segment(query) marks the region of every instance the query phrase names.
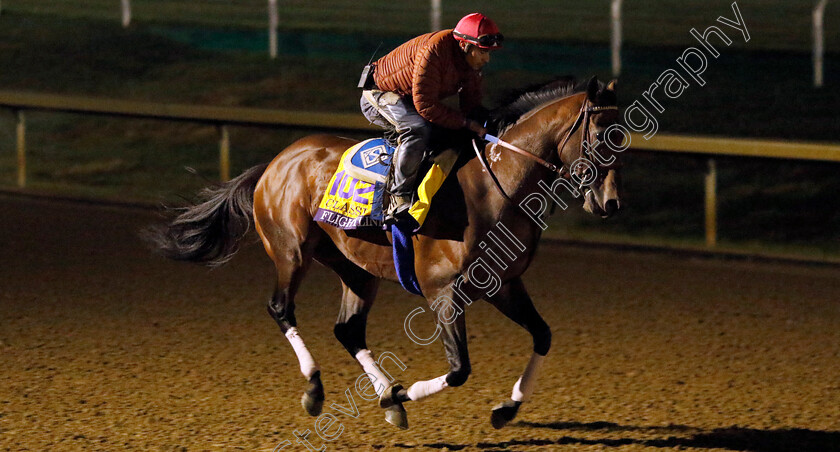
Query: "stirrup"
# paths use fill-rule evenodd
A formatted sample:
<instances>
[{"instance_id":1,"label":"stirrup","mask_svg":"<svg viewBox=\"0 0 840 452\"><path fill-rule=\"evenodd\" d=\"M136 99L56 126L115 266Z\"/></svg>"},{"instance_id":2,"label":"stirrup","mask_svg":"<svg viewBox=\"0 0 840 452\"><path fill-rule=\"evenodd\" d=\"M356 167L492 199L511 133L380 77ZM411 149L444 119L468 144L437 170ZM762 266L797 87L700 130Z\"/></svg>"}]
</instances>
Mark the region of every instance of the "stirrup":
<instances>
[{"instance_id":1,"label":"stirrup","mask_svg":"<svg viewBox=\"0 0 840 452\"><path fill-rule=\"evenodd\" d=\"M389 201L389 206L385 215L385 224L393 224L409 215L408 212L412 204L412 196L407 196L397 195L391 194L391 197Z\"/></svg>"},{"instance_id":2,"label":"stirrup","mask_svg":"<svg viewBox=\"0 0 840 452\"><path fill-rule=\"evenodd\" d=\"M391 194L391 206L394 207L390 210L398 211L399 210L403 210L406 205L410 206L412 201L412 195L401 195Z\"/></svg>"}]
</instances>

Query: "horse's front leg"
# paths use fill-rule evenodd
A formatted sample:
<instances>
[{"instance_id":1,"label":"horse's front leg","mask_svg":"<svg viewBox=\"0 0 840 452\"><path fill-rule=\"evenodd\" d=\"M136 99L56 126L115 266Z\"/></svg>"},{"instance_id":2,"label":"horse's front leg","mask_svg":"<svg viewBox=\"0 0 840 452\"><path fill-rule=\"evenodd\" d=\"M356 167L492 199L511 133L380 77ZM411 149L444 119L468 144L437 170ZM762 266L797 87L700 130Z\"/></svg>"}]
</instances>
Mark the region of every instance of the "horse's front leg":
<instances>
[{"instance_id":1,"label":"horse's front leg","mask_svg":"<svg viewBox=\"0 0 840 452\"><path fill-rule=\"evenodd\" d=\"M459 301L453 301L455 294L449 294L429 300L433 310L437 315L437 333L443 342L450 369L448 373L430 380L417 381L406 389L398 384L393 385L383 393L380 399L380 406L384 408L409 401L418 401L438 393L448 387L455 387L463 385L469 377L471 370L467 344L466 325L463 306Z\"/></svg>"},{"instance_id":2,"label":"horse's front leg","mask_svg":"<svg viewBox=\"0 0 840 452\"><path fill-rule=\"evenodd\" d=\"M513 387L511 398L493 408L491 422L494 428L499 429L503 427L515 417L522 403L527 402L535 389L539 371L551 345L551 330L536 310L521 280L517 278L502 286L494 296L488 298L488 301L506 316L529 331L533 339L533 353L525 370Z\"/></svg>"}]
</instances>

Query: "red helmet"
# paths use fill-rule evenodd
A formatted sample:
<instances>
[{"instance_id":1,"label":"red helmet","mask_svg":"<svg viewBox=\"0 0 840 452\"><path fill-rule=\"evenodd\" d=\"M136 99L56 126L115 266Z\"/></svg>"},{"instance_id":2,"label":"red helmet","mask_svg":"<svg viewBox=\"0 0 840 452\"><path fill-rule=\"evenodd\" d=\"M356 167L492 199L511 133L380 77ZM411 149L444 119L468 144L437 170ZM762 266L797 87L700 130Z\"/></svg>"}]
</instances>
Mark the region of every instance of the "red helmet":
<instances>
[{"instance_id":1,"label":"red helmet","mask_svg":"<svg viewBox=\"0 0 840 452\"><path fill-rule=\"evenodd\" d=\"M458 23L454 29L453 34L456 40L469 43L484 49L497 49L502 47L503 36L500 32L496 24L490 19L480 13L473 13L463 17Z\"/></svg>"}]
</instances>

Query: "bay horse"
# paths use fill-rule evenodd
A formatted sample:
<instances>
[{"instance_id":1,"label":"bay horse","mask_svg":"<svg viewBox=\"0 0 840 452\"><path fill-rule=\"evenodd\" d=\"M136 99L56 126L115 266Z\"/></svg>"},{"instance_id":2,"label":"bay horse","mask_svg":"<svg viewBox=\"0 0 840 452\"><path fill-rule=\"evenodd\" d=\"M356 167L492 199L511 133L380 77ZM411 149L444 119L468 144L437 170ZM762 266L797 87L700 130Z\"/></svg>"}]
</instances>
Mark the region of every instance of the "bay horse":
<instances>
[{"instance_id":1,"label":"bay horse","mask_svg":"<svg viewBox=\"0 0 840 452\"><path fill-rule=\"evenodd\" d=\"M270 163L253 167L229 182L203 190L200 203L184 208L171 223L150 229L147 236L161 253L170 258L219 265L230 259L253 221L266 251L276 267L276 288L267 309L291 344L308 385L302 396L302 405L313 417L321 412L324 396L319 367L300 336L294 312L296 293L313 258L337 273L342 283L342 298L333 334L361 366L376 390L388 422L407 429L405 402L423 399L444 389L464 385L471 371L466 334L464 307L480 297L532 334L533 354L523 374L515 384L511 398L492 409L491 424L498 429L514 418L521 404L528 400L534 389L539 368L550 347L551 331L531 301L521 277L532 261L543 227L547 198L561 204L558 189L562 183L577 198L585 190L583 208L590 213L607 217L619 209L617 150L597 140L619 120L614 81L605 86L593 77L583 90L570 83L548 85L524 94L512 103L493 112L501 140L530 155L518 155L488 143L483 149L492 156L488 166L484 157L468 159L440 190L423 227L413 238L416 276L423 294L437 315L436 331L443 343L449 364L449 373L430 380L418 381L406 389L386 378L366 344L366 321L381 280L397 281L389 235L382 231L356 235L314 220L319 203L344 151L356 143L350 139L318 134L300 139L279 153ZM499 235L506 235L509 245L502 244Z\"/></svg>"}]
</instances>

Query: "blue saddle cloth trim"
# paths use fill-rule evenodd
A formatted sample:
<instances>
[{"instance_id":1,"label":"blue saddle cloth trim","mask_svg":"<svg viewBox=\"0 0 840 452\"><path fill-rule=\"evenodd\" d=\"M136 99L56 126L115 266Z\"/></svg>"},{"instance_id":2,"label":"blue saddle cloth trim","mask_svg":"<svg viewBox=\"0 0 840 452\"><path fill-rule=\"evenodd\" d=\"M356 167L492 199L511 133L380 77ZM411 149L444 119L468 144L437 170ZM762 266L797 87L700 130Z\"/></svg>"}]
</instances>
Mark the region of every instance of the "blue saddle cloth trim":
<instances>
[{"instance_id":1,"label":"blue saddle cloth trim","mask_svg":"<svg viewBox=\"0 0 840 452\"><path fill-rule=\"evenodd\" d=\"M385 182L393 154L395 149L387 144L385 140L381 138L370 139L362 143L360 147L345 160L345 168L356 177L371 183L380 182Z\"/></svg>"},{"instance_id":2,"label":"blue saddle cloth trim","mask_svg":"<svg viewBox=\"0 0 840 452\"><path fill-rule=\"evenodd\" d=\"M382 182L376 182L374 186L374 195L372 203L371 215L371 219L381 225L384 220L383 206L384 200L385 184Z\"/></svg>"},{"instance_id":3,"label":"blue saddle cloth trim","mask_svg":"<svg viewBox=\"0 0 840 452\"><path fill-rule=\"evenodd\" d=\"M415 271L413 243L411 239L412 234L410 226L394 224L391 228L393 247L393 257L398 278L400 283L404 289L413 294L423 296Z\"/></svg>"}]
</instances>

